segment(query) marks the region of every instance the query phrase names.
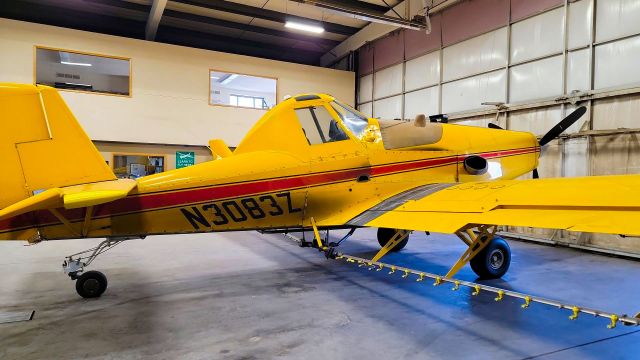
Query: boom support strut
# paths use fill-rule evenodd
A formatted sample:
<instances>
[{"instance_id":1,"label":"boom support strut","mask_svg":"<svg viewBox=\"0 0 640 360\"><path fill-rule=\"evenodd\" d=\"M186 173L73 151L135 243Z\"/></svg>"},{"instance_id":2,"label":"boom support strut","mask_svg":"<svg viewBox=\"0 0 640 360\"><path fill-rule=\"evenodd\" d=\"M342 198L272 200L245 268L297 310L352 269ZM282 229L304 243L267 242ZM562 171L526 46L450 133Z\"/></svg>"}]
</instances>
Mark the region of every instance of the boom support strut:
<instances>
[{"instance_id":1,"label":"boom support strut","mask_svg":"<svg viewBox=\"0 0 640 360\"><path fill-rule=\"evenodd\" d=\"M493 225L472 225L462 229L455 233L459 238L469 246L468 248L446 274L445 277L451 278L472 259L490 243L494 236L497 230L497 226ZM473 231L475 227L477 231Z\"/></svg>"}]
</instances>

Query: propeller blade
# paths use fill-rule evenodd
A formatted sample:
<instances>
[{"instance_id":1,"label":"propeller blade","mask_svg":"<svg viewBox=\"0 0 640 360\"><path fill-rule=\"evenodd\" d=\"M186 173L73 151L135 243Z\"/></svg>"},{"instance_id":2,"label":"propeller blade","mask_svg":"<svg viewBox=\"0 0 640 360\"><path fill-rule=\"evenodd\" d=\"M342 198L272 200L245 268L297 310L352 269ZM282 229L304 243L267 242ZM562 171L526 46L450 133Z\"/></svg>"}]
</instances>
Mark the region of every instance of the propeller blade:
<instances>
[{"instance_id":1,"label":"propeller blade","mask_svg":"<svg viewBox=\"0 0 640 360\"><path fill-rule=\"evenodd\" d=\"M492 129L497 129L504 130L503 128L498 125L491 123L490 124L489 122L488 127Z\"/></svg>"},{"instance_id":2,"label":"propeller blade","mask_svg":"<svg viewBox=\"0 0 640 360\"><path fill-rule=\"evenodd\" d=\"M539 179L539 174L537 168L536 168L532 170L534 171L533 172L532 175L533 179Z\"/></svg>"},{"instance_id":3,"label":"propeller blade","mask_svg":"<svg viewBox=\"0 0 640 360\"><path fill-rule=\"evenodd\" d=\"M563 132L572 125L585 114L587 110L585 106L579 107L561 121L544 135L539 142L540 146L544 146L552 140L559 136Z\"/></svg>"}]
</instances>

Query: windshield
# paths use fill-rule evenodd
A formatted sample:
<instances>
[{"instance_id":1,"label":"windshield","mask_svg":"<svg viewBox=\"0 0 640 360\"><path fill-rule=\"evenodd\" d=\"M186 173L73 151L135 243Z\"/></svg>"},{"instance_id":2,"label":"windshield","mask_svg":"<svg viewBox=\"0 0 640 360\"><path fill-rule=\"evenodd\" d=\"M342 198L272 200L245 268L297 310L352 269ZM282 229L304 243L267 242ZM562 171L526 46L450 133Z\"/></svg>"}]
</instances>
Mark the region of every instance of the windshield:
<instances>
[{"instance_id":1,"label":"windshield","mask_svg":"<svg viewBox=\"0 0 640 360\"><path fill-rule=\"evenodd\" d=\"M359 138L363 135L364 131L368 125L368 121L367 117L360 113L356 110L335 100L331 102L331 105L338 114L347 128L357 137Z\"/></svg>"}]
</instances>

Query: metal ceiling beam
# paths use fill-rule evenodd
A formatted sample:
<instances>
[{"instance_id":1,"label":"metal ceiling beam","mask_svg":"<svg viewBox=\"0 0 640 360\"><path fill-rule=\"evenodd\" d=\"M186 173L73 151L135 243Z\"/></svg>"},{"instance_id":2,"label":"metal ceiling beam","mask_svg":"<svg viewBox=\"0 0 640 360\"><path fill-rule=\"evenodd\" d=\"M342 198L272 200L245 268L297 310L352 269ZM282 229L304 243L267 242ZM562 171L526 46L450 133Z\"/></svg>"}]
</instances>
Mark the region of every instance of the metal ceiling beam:
<instances>
[{"instance_id":1,"label":"metal ceiling beam","mask_svg":"<svg viewBox=\"0 0 640 360\"><path fill-rule=\"evenodd\" d=\"M174 2L182 3L235 14L283 23L283 24L288 20L294 20L305 23L318 23L318 20L287 14L280 12L222 0L171 0ZM343 25L330 22L322 22L322 25L327 32L349 36L354 34L360 30L360 28Z\"/></svg>"},{"instance_id":2,"label":"metal ceiling beam","mask_svg":"<svg viewBox=\"0 0 640 360\"><path fill-rule=\"evenodd\" d=\"M47 5L17 0L5 0L0 2L0 17L64 27L133 38L144 39L145 22L106 15L98 14L84 9ZM212 50L292 62L314 65L318 64L323 51L286 47L220 36L163 25L158 28L157 41ZM142 10L149 11L149 6L135 4L136 8L130 10ZM102 4L108 0L100 0Z\"/></svg>"},{"instance_id":3,"label":"metal ceiling beam","mask_svg":"<svg viewBox=\"0 0 640 360\"><path fill-rule=\"evenodd\" d=\"M144 23L133 20L110 16L95 14L86 10L86 7L74 5L73 9L66 7L61 7L16 0L5 0L0 2L0 17L51 25L81 30L140 39L144 39ZM149 11L150 7L145 5L145 11Z\"/></svg>"},{"instance_id":4,"label":"metal ceiling beam","mask_svg":"<svg viewBox=\"0 0 640 360\"><path fill-rule=\"evenodd\" d=\"M153 0L150 13L146 24L145 35L146 40L154 41L158 27L167 3L167 0Z\"/></svg>"},{"instance_id":5,"label":"metal ceiling beam","mask_svg":"<svg viewBox=\"0 0 640 360\"><path fill-rule=\"evenodd\" d=\"M121 0L80 0L85 3L90 3L108 6L121 8L129 10L143 12L148 13L152 10L152 6L135 3L130 2Z\"/></svg>"},{"instance_id":6,"label":"metal ceiling beam","mask_svg":"<svg viewBox=\"0 0 640 360\"><path fill-rule=\"evenodd\" d=\"M169 17L199 23L205 23L211 25L236 29L284 38L289 40L309 42L309 46L319 45L326 51L336 46L340 42L334 40L321 38L316 36L301 34L262 27L234 22L205 16L165 9L163 14L163 18ZM134 11L149 12L149 6L120 0L83 0L84 2L114 7L118 7ZM160 20L160 26L165 26Z\"/></svg>"},{"instance_id":7,"label":"metal ceiling beam","mask_svg":"<svg viewBox=\"0 0 640 360\"><path fill-rule=\"evenodd\" d=\"M354 0L326 0L328 2L336 4L340 4L362 11L383 14L390 10L387 6L383 5L375 4L364 1Z\"/></svg>"},{"instance_id":8,"label":"metal ceiling beam","mask_svg":"<svg viewBox=\"0 0 640 360\"><path fill-rule=\"evenodd\" d=\"M199 15L172 10L164 9L163 18L169 17L193 22L210 24L211 25L236 29L279 37L294 41L303 41L308 43L306 47L315 47L319 46L326 51L338 45L341 42L315 36L296 33L240 23ZM145 12L149 12L149 6L118 0L83 0L84 2L123 8L128 10ZM161 19L160 26L164 26Z\"/></svg>"},{"instance_id":9,"label":"metal ceiling beam","mask_svg":"<svg viewBox=\"0 0 640 360\"><path fill-rule=\"evenodd\" d=\"M297 2L312 5L337 14L348 16L361 20L385 24L415 30L426 30L426 25L424 22L407 19L395 16L391 16L367 12L357 8L351 7L341 2L326 0L292 0Z\"/></svg>"}]
</instances>

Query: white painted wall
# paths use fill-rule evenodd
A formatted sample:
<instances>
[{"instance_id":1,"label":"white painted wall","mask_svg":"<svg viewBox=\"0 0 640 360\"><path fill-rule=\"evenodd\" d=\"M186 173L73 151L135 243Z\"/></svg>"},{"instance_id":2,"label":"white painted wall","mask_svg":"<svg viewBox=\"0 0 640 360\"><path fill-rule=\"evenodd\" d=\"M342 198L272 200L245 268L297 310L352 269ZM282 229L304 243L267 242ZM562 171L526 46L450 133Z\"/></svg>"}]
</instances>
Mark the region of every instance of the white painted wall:
<instances>
[{"instance_id":1,"label":"white painted wall","mask_svg":"<svg viewBox=\"0 0 640 360\"><path fill-rule=\"evenodd\" d=\"M125 97L60 91L72 110L92 139L124 142L195 145L206 145L210 138L222 138L231 146L235 146L255 122L264 114L264 110L247 109L209 105L209 69L213 69L278 78L278 94L291 94L319 92L329 93L350 104L354 102L354 73L322 68L151 42L4 19L0 19L0 82L34 83L33 55L35 45L132 58L132 97Z\"/></svg>"}]
</instances>

